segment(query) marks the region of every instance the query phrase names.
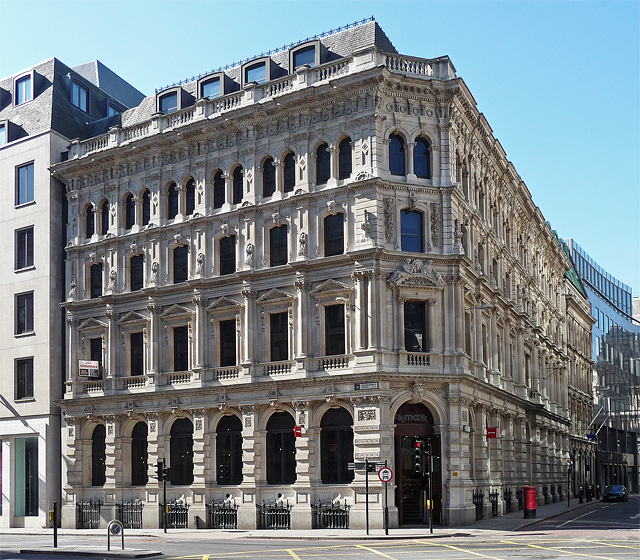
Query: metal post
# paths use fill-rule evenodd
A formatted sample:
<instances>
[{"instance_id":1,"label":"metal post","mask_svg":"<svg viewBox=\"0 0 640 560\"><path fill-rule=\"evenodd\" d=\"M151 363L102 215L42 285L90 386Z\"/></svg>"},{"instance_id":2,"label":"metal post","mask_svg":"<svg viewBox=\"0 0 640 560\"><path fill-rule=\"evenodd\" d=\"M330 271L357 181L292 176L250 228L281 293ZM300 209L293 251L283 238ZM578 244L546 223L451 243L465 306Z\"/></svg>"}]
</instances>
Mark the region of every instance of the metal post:
<instances>
[{"instance_id":1,"label":"metal post","mask_svg":"<svg viewBox=\"0 0 640 560\"><path fill-rule=\"evenodd\" d=\"M433 533L433 501L432 484L433 464L432 447L430 439L428 445L428 451L429 455L428 460L428 479L429 513L429 521L430 533Z\"/></svg>"},{"instance_id":2,"label":"metal post","mask_svg":"<svg viewBox=\"0 0 640 560\"><path fill-rule=\"evenodd\" d=\"M166 481L164 475L165 462L163 457L162 461L163 467L163 527L164 533L167 533L167 510L168 508L167 504L166 489Z\"/></svg>"},{"instance_id":3,"label":"metal post","mask_svg":"<svg viewBox=\"0 0 640 560\"><path fill-rule=\"evenodd\" d=\"M365 458L365 478L366 500L366 534L369 535L369 480L368 482L369 474L369 467L368 458Z\"/></svg>"},{"instance_id":4,"label":"metal post","mask_svg":"<svg viewBox=\"0 0 640 560\"><path fill-rule=\"evenodd\" d=\"M56 501L54 501L53 504L53 543L54 548L57 548L57 535L58 519L58 515L57 508L58 510L58 505Z\"/></svg>"},{"instance_id":5,"label":"metal post","mask_svg":"<svg viewBox=\"0 0 640 560\"><path fill-rule=\"evenodd\" d=\"M571 487L570 489L571 479L571 465L569 464L567 471L567 506L570 507L570 495Z\"/></svg>"},{"instance_id":6,"label":"metal post","mask_svg":"<svg viewBox=\"0 0 640 560\"><path fill-rule=\"evenodd\" d=\"M385 535L389 535L389 530L388 507L388 482L385 481L384 486L384 521ZM385 469L387 466L387 461L385 458Z\"/></svg>"}]
</instances>

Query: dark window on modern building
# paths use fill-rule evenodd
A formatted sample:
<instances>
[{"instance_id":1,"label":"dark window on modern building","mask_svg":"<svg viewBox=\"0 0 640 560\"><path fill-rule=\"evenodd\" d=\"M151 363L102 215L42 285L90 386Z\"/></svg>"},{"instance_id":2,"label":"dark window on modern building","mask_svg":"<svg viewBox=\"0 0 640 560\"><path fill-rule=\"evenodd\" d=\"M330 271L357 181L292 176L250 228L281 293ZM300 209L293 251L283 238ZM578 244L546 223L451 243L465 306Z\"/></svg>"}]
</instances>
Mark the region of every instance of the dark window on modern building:
<instances>
[{"instance_id":1,"label":"dark window on modern building","mask_svg":"<svg viewBox=\"0 0 640 560\"><path fill-rule=\"evenodd\" d=\"M89 205L86 210L86 238L89 239L94 235L95 231L95 213L93 207Z\"/></svg>"},{"instance_id":2,"label":"dark window on modern building","mask_svg":"<svg viewBox=\"0 0 640 560\"><path fill-rule=\"evenodd\" d=\"M171 183L168 188L167 195L167 219L173 219L177 216L179 209L179 193L176 187L175 183Z\"/></svg>"},{"instance_id":3,"label":"dark window on modern building","mask_svg":"<svg viewBox=\"0 0 640 560\"><path fill-rule=\"evenodd\" d=\"M328 410L323 416L321 422L321 476L323 484L347 484L353 481L353 471L348 470L348 463L354 461L353 422L350 412L342 408Z\"/></svg>"},{"instance_id":4,"label":"dark window on modern building","mask_svg":"<svg viewBox=\"0 0 640 560\"><path fill-rule=\"evenodd\" d=\"M109 227L109 217L110 207L109 203L106 199L101 206L101 232L100 230L101 235L106 235L108 231Z\"/></svg>"},{"instance_id":5,"label":"dark window on modern building","mask_svg":"<svg viewBox=\"0 0 640 560\"><path fill-rule=\"evenodd\" d=\"M245 84L248 84L252 82L256 82L260 85L266 81L266 65L263 61L245 68Z\"/></svg>"},{"instance_id":6,"label":"dark window on modern building","mask_svg":"<svg viewBox=\"0 0 640 560\"><path fill-rule=\"evenodd\" d=\"M269 231L270 246L269 250L270 254L270 266L277 266L287 264L288 260L287 239L287 226L285 225L273 227Z\"/></svg>"},{"instance_id":7,"label":"dark window on modern building","mask_svg":"<svg viewBox=\"0 0 640 560\"><path fill-rule=\"evenodd\" d=\"M397 135L391 135L389 143L389 168L392 175L405 175L405 148L403 139Z\"/></svg>"},{"instance_id":8,"label":"dark window on modern building","mask_svg":"<svg viewBox=\"0 0 640 560\"><path fill-rule=\"evenodd\" d=\"M219 245L220 249L219 253L220 275L234 274L236 270L236 236L228 236L220 239Z\"/></svg>"},{"instance_id":9,"label":"dark window on modern building","mask_svg":"<svg viewBox=\"0 0 640 560\"><path fill-rule=\"evenodd\" d=\"M137 255L130 258L130 291L136 291L142 289L144 284L144 259L143 255Z\"/></svg>"},{"instance_id":10,"label":"dark window on modern building","mask_svg":"<svg viewBox=\"0 0 640 560\"><path fill-rule=\"evenodd\" d=\"M241 166L237 166L233 171L232 182L232 188L233 204L238 204L242 202L243 196L243 169Z\"/></svg>"},{"instance_id":11,"label":"dark window on modern building","mask_svg":"<svg viewBox=\"0 0 640 560\"><path fill-rule=\"evenodd\" d=\"M195 182L193 178L190 178L187 183L185 188L186 192L185 191L186 214L188 216L193 214L195 210L196 195L195 188Z\"/></svg>"},{"instance_id":12,"label":"dark window on modern building","mask_svg":"<svg viewBox=\"0 0 640 560\"><path fill-rule=\"evenodd\" d=\"M188 280L188 248L185 244L181 246L178 246L173 249L173 283L175 284L184 282Z\"/></svg>"},{"instance_id":13,"label":"dark window on modern building","mask_svg":"<svg viewBox=\"0 0 640 560\"><path fill-rule=\"evenodd\" d=\"M73 105L77 107L86 113L88 113L89 93L88 88L79 83L74 81L72 85L72 95L71 100Z\"/></svg>"},{"instance_id":14,"label":"dark window on modern building","mask_svg":"<svg viewBox=\"0 0 640 560\"><path fill-rule=\"evenodd\" d=\"M187 371L189 367L188 330L187 325L173 328L173 341L174 359L173 361L174 371Z\"/></svg>"},{"instance_id":15,"label":"dark window on modern building","mask_svg":"<svg viewBox=\"0 0 640 560\"><path fill-rule=\"evenodd\" d=\"M92 434L91 459L91 474L92 472L91 483L92 486L103 486L106 481L106 428L102 423L95 426Z\"/></svg>"},{"instance_id":16,"label":"dark window on modern building","mask_svg":"<svg viewBox=\"0 0 640 560\"><path fill-rule=\"evenodd\" d=\"M431 178L430 161L430 150L428 141L423 138L417 138L413 151L413 156L414 174L420 178Z\"/></svg>"},{"instance_id":17,"label":"dark window on modern building","mask_svg":"<svg viewBox=\"0 0 640 560\"><path fill-rule=\"evenodd\" d=\"M15 298L16 312L16 316L15 333L19 335L33 332L34 324L33 292L28 292L30 293L17 294Z\"/></svg>"},{"instance_id":18,"label":"dark window on modern building","mask_svg":"<svg viewBox=\"0 0 640 560\"><path fill-rule=\"evenodd\" d=\"M147 444L148 428L146 422L138 422L135 426L132 432L131 449L131 482L132 486L143 486L147 484L148 480L148 459Z\"/></svg>"},{"instance_id":19,"label":"dark window on modern building","mask_svg":"<svg viewBox=\"0 0 640 560\"><path fill-rule=\"evenodd\" d=\"M263 197L269 197L273 195L276 189L276 170L273 158L269 157L264 160L262 167Z\"/></svg>"},{"instance_id":20,"label":"dark window on modern building","mask_svg":"<svg viewBox=\"0 0 640 560\"><path fill-rule=\"evenodd\" d=\"M408 352L424 352L428 351L427 344L427 330L426 309L425 302L421 301L404 301L404 322L405 350Z\"/></svg>"},{"instance_id":21,"label":"dark window on modern building","mask_svg":"<svg viewBox=\"0 0 640 560\"><path fill-rule=\"evenodd\" d=\"M102 263L98 263L90 266L90 298L96 298L102 296L102 285L103 267Z\"/></svg>"},{"instance_id":22,"label":"dark window on modern building","mask_svg":"<svg viewBox=\"0 0 640 560\"><path fill-rule=\"evenodd\" d=\"M340 355L345 354L345 317L343 304L325 306L325 355Z\"/></svg>"},{"instance_id":23,"label":"dark window on modern building","mask_svg":"<svg viewBox=\"0 0 640 560\"><path fill-rule=\"evenodd\" d=\"M128 194L125 199L125 229L129 230L134 226L135 222L135 202L132 194Z\"/></svg>"},{"instance_id":24,"label":"dark window on modern building","mask_svg":"<svg viewBox=\"0 0 640 560\"><path fill-rule=\"evenodd\" d=\"M423 252L423 213L407 209L401 210L401 250L409 252Z\"/></svg>"},{"instance_id":25,"label":"dark window on modern building","mask_svg":"<svg viewBox=\"0 0 640 560\"><path fill-rule=\"evenodd\" d=\"M99 337L90 339L89 343L90 347L90 360L102 363L102 344L103 342L101 337Z\"/></svg>"},{"instance_id":26,"label":"dark window on modern building","mask_svg":"<svg viewBox=\"0 0 640 560\"><path fill-rule=\"evenodd\" d=\"M201 97L210 98L215 98L220 96L221 92L220 82L220 78L214 78L205 81L201 85Z\"/></svg>"},{"instance_id":27,"label":"dark window on modern building","mask_svg":"<svg viewBox=\"0 0 640 560\"><path fill-rule=\"evenodd\" d=\"M213 188L213 208L221 208L225 202L226 196L226 189L225 180L222 171L217 171L214 177Z\"/></svg>"},{"instance_id":28,"label":"dark window on modern building","mask_svg":"<svg viewBox=\"0 0 640 560\"><path fill-rule=\"evenodd\" d=\"M294 51L293 60L294 71L299 66L307 65L311 67L315 67L315 46L310 46L297 50L295 53Z\"/></svg>"},{"instance_id":29,"label":"dark window on modern building","mask_svg":"<svg viewBox=\"0 0 640 560\"><path fill-rule=\"evenodd\" d=\"M16 374L15 397L16 400L26 399L34 397L33 361L32 356L31 358L20 359L16 360Z\"/></svg>"},{"instance_id":30,"label":"dark window on modern building","mask_svg":"<svg viewBox=\"0 0 640 560\"><path fill-rule=\"evenodd\" d=\"M296 478L296 469L294 428L295 424L293 417L288 412L279 412L273 414L269 419L267 423L267 444L266 448L267 468L267 484L273 485L280 484L291 484L295 482Z\"/></svg>"},{"instance_id":31,"label":"dark window on modern building","mask_svg":"<svg viewBox=\"0 0 640 560\"><path fill-rule=\"evenodd\" d=\"M242 471L242 423L240 419L233 415L227 415L222 418L218 424L216 431L216 453L217 475L216 481L218 485L240 484L243 478Z\"/></svg>"},{"instance_id":32,"label":"dark window on modern building","mask_svg":"<svg viewBox=\"0 0 640 560\"><path fill-rule=\"evenodd\" d=\"M329 215L324 218L324 256L330 256L342 254L344 253L344 228L343 224L344 220L344 215L341 213L333 215Z\"/></svg>"},{"instance_id":33,"label":"dark window on modern building","mask_svg":"<svg viewBox=\"0 0 640 560\"><path fill-rule=\"evenodd\" d=\"M220 367L233 366L237 364L236 341L236 322L235 318L230 320L224 320L219 322L219 363Z\"/></svg>"},{"instance_id":34,"label":"dark window on modern building","mask_svg":"<svg viewBox=\"0 0 640 560\"><path fill-rule=\"evenodd\" d=\"M289 344L288 335L289 329L287 312L270 314L270 361L284 361L289 359L288 348Z\"/></svg>"},{"instance_id":35,"label":"dark window on modern building","mask_svg":"<svg viewBox=\"0 0 640 560\"><path fill-rule=\"evenodd\" d=\"M32 100L33 96L32 81L31 76L26 76L19 79L15 81L15 92L16 106Z\"/></svg>"},{"instance_id":36,"label":"dark window on modern building","mask_svg":"<svg viewBox=\"0 0 640 560\"><path fill-rule=\"evenodd\" d=\"M4 124L0 124L0 146L4 146L7 142L7 136L6 125Z\"/></svg>"},{"instance_id":37,"label":"dark window on modern building","mask_svg":"<svg viewBox=\"0 0 640 560\"><path fill-rule=\"evenodd\" d=\"M175 112L178 110L178 95L176 91L171 93L167 94L160 97L160 110L163 114L167 114Z\"/></svg>"},{"instance_id":38,"label":"dark window on modern building","mask_svg":"<svg viewBox=\"0 0 640 560\"><path fill-rule=\"evenodd\" d=\"M135 332L130 334L130 376L139 376L144 374L144 357L143 334L142 332Z\"/></svg>"},{"instance_id":39,"label":"dark window on modern building","mask_svg":"<svg viewBox=\"0 0 640 560\"><path fill-rule=\"evenodd\" d=\"M18 167L16 171L16 205L21 205L34 201L34 163L30 163Z\"/></svg>"},{"instance_id":40,"label":"dark window on modern building","mask_svg":"<svg viewBox=\"0 0 640 560\"><path fill-rule=\"evenodd\" d=\"M150 221L151 207L151 198L149 190L145 190L142 196L142 225L144 226L148 225Z\"/></svg>"},{"instance_id":41,"label":"dark window on modern building","mask_svg":"<svg viewBox=\"0 0 640 560\"><path fill-rule=\"evenodd\" d=\"M39 493L38 458L38 438L34 437L27 438L15 438L15 502L12 504L14 508L14 514L16 517L39 516L39 508L38 497Z\"/></svg>"},{"instance_id":42,"label":"dark window on modern building","mask_svg":"<svg viewBox=\"0 0 640 560\"><path fill-rule=\"evenodd\" d=\"M352 170L352 158L351 139L347 137L340 142L339 147L339 179L347 179L350 177Z\"/></svg>"},{"instance_id":43,"label":"dark window on modern building","mask_svg":"<svg viewBox=\"0 0 640 560\"><path fill-rule=\"evenodd\" d=\"M330 164L331 166L330 152L328 151L328 147L326 143L321 143L316 150L316 184L320 185L327 183L331 176L331 171Z\"/></svg>"},{"instance_id":44,"label":"dark window on modern building","mask_svg":"<svg viewBox=\"0 0 640 560\"><path fill-rule=\"evenodd\" d=\"M121 112L123 111L119 108L110 103L108 105L108 114L107 116L109 117L123 113Z\"/></svg>"},{"instance_id":45,"label":"dark window on modern building","mask_svg":"<svg viewBox=\"0 0 640 560\"><path fill-rule=\"evenodd\" d=\"M187 418L180 418L175 421L172 426L170 432L170 481L172 485L189 485L193 483L193 423Z\"/></svg>"},{"instance_id":46,"label":"dark window on modern building","mask_svg":"<svg viewBox=\"0 0 640 560\"><path fill-rule=\"evenodd\" d=\"M16 245L15 250L15 266L16 270L33 267L34 263L34 243L33 226L16 231L16 236L15 241Z\"/></svg>"},{"instance_id":47,"label":"dark window on modern building","mask_svg":"<svg viewBox=\"0 0 640 560\"><path fill-rule=\"evenodd\" d=\"M284 192L293 192L295 188L296 181L295 172L295 156L293 152L286 153L284 160L283 176L284 182Z\"/></svg>"}]
</instances>

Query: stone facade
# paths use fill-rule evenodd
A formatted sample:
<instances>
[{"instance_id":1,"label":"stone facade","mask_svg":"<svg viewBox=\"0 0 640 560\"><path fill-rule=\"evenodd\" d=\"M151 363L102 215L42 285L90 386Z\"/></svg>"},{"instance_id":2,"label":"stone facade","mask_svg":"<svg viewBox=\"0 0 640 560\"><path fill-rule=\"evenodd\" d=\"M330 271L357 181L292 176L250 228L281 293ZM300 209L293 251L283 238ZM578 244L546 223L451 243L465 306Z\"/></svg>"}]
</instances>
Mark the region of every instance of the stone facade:
<instances>
[{"instance_id":1,"label":"stone facade","mask_svg":"<svg viewBox=\"0 0 640 560\"><path fill-rule=\"evenodd\" d=\"M256 505L281 500L291 504L293 528L313 527L313 506L325 500L347 500L352 528L365 527L365 472L347 473L347 461L387 461L394 471L390 504L391 526L424 521L424 480L413 474L413 445L418 438L429 442L435 454L433 484L435 521L450 525L475 521L472 492L495 490L513 490L525 484L538 485L540 499L559 499L564 492L572 429L569 377L583 390L587 372L573 368L567 333L569 314L588 322L588 302L572 294L569 307L565 274L571 264L448 58L424 59L398 55L374 21L300 46L317 48L315 64L290 68L296 52L274 54L270 80L245 85L214 99L203 98L196 82L177 87L178 110L161 112L165 90L123 115L122 126L71 147L69 161L55 166L53 175L66 185L69 204L67 291L68 364L63 408L63 524L75 527L75 507L83 500L100 499L105 520L120 501L138 499L144 504L144 526L158 527L163 485L155 478L155 462L164 458L173 471L167 499L189 503L189 526L206 517L206 504L230 499L238 505L238 527L256 527ZM241 454L241 477L224 478L220 470L233 468L221 422L240 425L235 450ZM373 527L381 527L383 486L374 475L369 481L370 520ZM141 422L146 428L144 460L132 456L133 429ZM79 377L78 362L92 357L101 363L101 378ZM589 330L572 331L580 347L589 345ZM149 476L134 486L131 474L143 464ZM87 236L87 219L103 225ZM239 80L238 68L227 71L228 81ZM497 428L496 438L487 439L487 428Z\"/></svg>"}]
</instances>

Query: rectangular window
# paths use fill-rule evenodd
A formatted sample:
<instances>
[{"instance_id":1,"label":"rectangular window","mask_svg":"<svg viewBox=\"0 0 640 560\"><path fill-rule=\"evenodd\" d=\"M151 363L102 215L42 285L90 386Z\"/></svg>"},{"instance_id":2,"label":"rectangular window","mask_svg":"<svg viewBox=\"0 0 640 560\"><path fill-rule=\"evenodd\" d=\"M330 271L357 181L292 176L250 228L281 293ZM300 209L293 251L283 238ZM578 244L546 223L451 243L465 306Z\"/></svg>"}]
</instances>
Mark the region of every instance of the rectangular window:
<instances>
[{"instance_id":1,"label":"rectangular window","mask_svg":"<svg viewBox=\"0 0 640 560\"><path fill-rule=\"evenodd\" d=\"M289 359L288 350L288 312L283 312L281 313L275 313L270 315L270 361L283 361Z\"/></svg>"},{"instance_id":2,"label":"rectangular window","mask_svg":"<svg viewBox=\"0 0 640 560\"><path fill-rule=\"evenodd\" d=\"M247 84L253 82L260 84L264 83L266 80L266 64L262 62L246 68L245 71L245 83Z\"/></svg>"},{"instance_id":3,"label":"rectangular window","mask_svg":"<svg viewBox=\"0 0 640 560\"><path fill-rule=\"evenodd\" d=\"M404 304L404 318L405 350L408 352L427 352L426 316L425 311L425 302L413 301L406 301Z\"/></svg>"},{"instance_id":4,"label":"rectangular window","mask_svg":"<svg viewBox=\"0 0 640 560\"><path fill-rule=\"evenodd\" d=\"M215 98L220 96L221 91L219 78L214 78L203 83L201 87L202 89L201 93L202 97L211 98Z\"/></svg>"},{"instance_id":5,"label":"rectangular window","mask_svg":"<svg viewBox=\"0 0 640 560\"><path fill-rule=\"evenodd\" d=\"M178 110L178 99L177 92L173 92L165 95L160 98L160 110L163 114L167 114L175 112Z\"/></svg>"},{"instance_id":6,"label":"rectangular window","mask_svg":"<svg viewBox=\"0 0 640 560\"><path fill-rule=\"evenodd\" d=\"M95 361L101 363L102 361L102 337L97 337L99 338L94 338L90 339L90 357L91 361Z\"/></svg>"},{"instance_id":7,"label":"rectangular window","mask_svg":"<svg viewBox=\"0 0 640 560\"><path fill-rule=\"evenodd\" d=\"M294 69L300 66L307 65L311 67L315 66L315 46L308 46L310 47L303 48L295 52L293 56L294 60Z\"/></svg>"},{"instance_id":8,"label":"rectangular window","mask_svg":"<svg viewBox=\"0 0 640 560\"><path fill-rule=\"evenodd\" d=\"M16 305L15 328L15 332L17 335L31 333L33 332L33 292L28 292L30 293L17 294L15 298Z\"/></svg>"},{"instance_id":9,"label":"rectangular window","mask_svg":"<svg viewBox=\"0 0 640 560\"><path fill-rule=\"evenodd\" d=\"M93 298L102 297L102 284L103 266L100 262L99 264L95 264L90 266L90 297Z\"/></svg>"},{"instance_id":10,"label":"rectangular window","mask_svg":"<svg viewBox=\"0 0 640 560\"><path fill-rule=\"evenodd\" d=\"M139 290L143 288L144 264L143 255L137 255L130 258L130 290L135 291Z\"/></svg>"},{"instance_id":11,"label":"rectangular window","mask_svg":"<svg viewBox=\"0 0 640 560\"><path fill-rule=\"evenodd\" d=\"M26 76L21 78L16 81L16 89L15 93L16 105L19 105L32 100L33 97L32 92L32 83L31 76Z\"/></svg>"},{"instance_id":12,"label":"rectangular window","mask_svg":"<svg viewBox=\"0 0 640 560\"><path fill-rule=\"evenodd\" d=\"M345 354L345 325L344 304L325 306L325 355L340 355Z\"/></svg>"},{"instance_id":13,"label":"rectangular window","mask_svg":"<svg viewBox=\"0 0 640 560\"><path fill-rule=\"evenodd\" d=\"M16 400L29 399L34 397L33 369L33 358L22 359L16 360L16 375L15 396Z\"/></svg>"},{"instance_id":14,"label":"rectangular window","mask_svg":"<svg viewBox=\"0 0 640 560\"><path fill-rule=\"evenodd\" d=\"M182 326L173 328L174 360L174 371L187 371L189 368L188 336L188 326Z\"/></svg>"},{"instance_id":15,"label":"rectangular window","mask_svg":"<svg viewBox=\"0 0 640 560\"><path fill-rule=\"evenodd\" d=\"M179 283L186 282L188 278L188 247L185 245L176 247L173 251L173 280L175 284Z\"/></svg>"},{"instance_id":16,"label":"rectangular window","mask_svg":"<svg viewBox=\"0 0 640 560\"><path fill-rule=\"evenodd\" d=\"M219 243L220 249L220 275L233 274L236 270L236 256L235 252L236 240L235 236L221 238Z\"/></svg>"},{"instance_id":17,"label":"rectangular window","mask_svg":"<svg viewBox=\"0 0 640 560\"><path fill-rule=\"evenodd\" d=\"M2 124L0 124L0 146L1 146L7 143L6 125Z\"/></svg>"},{"instance_id":18,"label":"rectangular window","mask_svg":"<svg viewBox=\"0 0 640 560\"><path fill-rule=\"evenodd\" d=\"M34 266L34 262L33 231L33 227L26 228L16 231L15 238L15 269L18 270Z\"/></svg>"},{"instance_id":19,"label":"rectangular window","mask_svg":"<svg viewBox=\"0 0 640 560\"><path fill-rule=\"evenodd\" d=\"M122 112L119 108L111 104L108 104L108 116L110 117L116 115L123 113Z\"/></svg>"},{"instance_id":20,"label":"rectangular window","mask_svg":"<svg viewBox=\"0 0 640 560\"><path fill-rule=\"evenodd\" d=\"M29 164L23 165L17 168L16 173L16 205L21 205L34 201L34 164L30 162Z\"/></svg>"},{"instance_id":21,"label":"rectangular window","mask_svg":"<svg viewBox=\"0 0 640 560\"><path fill-rule=\"evenodd\" d=\"M270 266L286 265L288 260L287 239L287 226L280 226L278 227L274 227L269 230L270 244Z\"/></svg>"},{"instance_id":22,"label":"rectangular window","mask_svg":"<svg viewBox=\"0 0 640 560\"><path fill-rule=\"evenodd\" d=\"M232 319L228 320L220 321L219 326L219 350L220 360L219 364L221 367L237 365L236 356L236 320Z\"/></svg>"},{"instance_id":23,"label":"rectangular window","mask_svg":"<svg viewBox=\"0 0 640 560\"><path fill-rule=\"evenodd\" d=\"M130 333L130 375L135 376L144 375L143 333L142 332Z\"/></svg>"},{"instance_id":24,"label":"rectangular window","mask_svg":"<svg viewBox=\"0 0 640 560\"><path fill-rule=\"evenodd\" d=\"M72 85L72 104L80 109L88 114L88 104L89 92L88 88L79 83L74 81Z\"/></svg>"},{"instance_id":25,"label":"rectangular window","mask_svg":"<svg viewBox=\"0 0 640 560\"><path fill-rule=\"evenodd\" d=\"M34 437L28 438L19 438L15 440L15 517L37 516L39 512L38 503L38 439Z\"/></svg>"}]
</instances>

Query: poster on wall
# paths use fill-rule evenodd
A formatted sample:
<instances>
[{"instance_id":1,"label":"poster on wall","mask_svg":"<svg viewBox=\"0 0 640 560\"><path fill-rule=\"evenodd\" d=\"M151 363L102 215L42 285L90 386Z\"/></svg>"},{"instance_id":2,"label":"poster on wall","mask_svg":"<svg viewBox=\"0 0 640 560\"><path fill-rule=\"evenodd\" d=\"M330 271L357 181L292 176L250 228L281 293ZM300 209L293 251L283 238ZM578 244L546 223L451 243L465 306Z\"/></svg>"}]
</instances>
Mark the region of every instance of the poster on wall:
<instances>
[{"instance_id":1,"label":"poster on wall","mask_svg":"<svg viewBox=\"0 0 640 560\"><path fill-rule=\"evenodd\" d=\"M99 378L100 376L99 367L101 362L95 361L80 360L79 363L78 377Z\"/></svg>"}]
</instances>

